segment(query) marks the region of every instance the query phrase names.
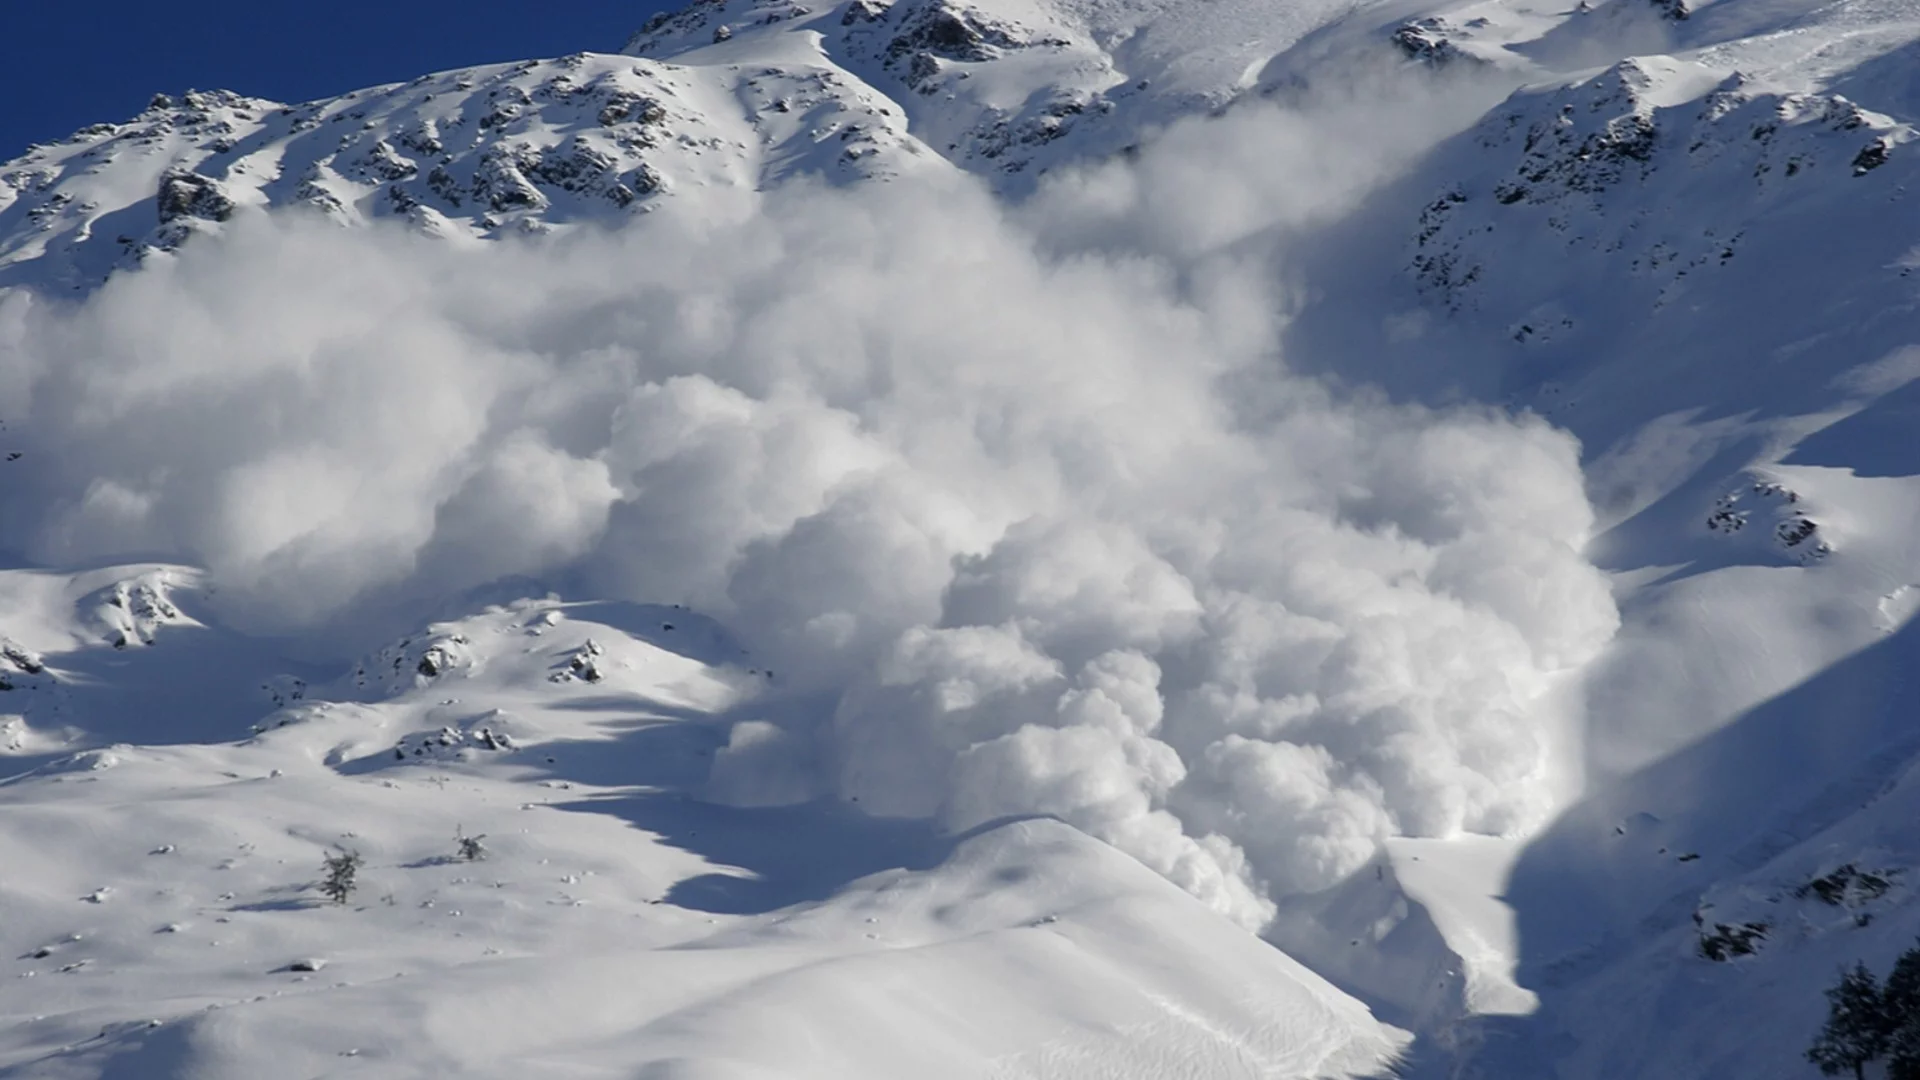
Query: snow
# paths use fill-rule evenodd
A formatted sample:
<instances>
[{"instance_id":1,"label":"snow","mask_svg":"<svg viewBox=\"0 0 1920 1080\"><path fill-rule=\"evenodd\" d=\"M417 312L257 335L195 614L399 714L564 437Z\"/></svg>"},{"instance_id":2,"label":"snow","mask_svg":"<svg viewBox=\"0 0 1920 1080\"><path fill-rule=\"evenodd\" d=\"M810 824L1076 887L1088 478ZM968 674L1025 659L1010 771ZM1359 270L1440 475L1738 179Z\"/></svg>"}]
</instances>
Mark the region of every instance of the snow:
<instances>
[{"instance_id":1,"label":"snow","mask_svg":"<svg viewBox=\"0 0 1920 1080\"><path fill-rule=\"evenodd\" d=\"M0 165L0 964L0 1076L1281 1077L1797 1077L1833 971L1858 959L1881 969L1916 933L1920 748L1905 710L1920 592L1914 416L1920 17L1906 0L1298 3L1136 0L703 0L606 53L476 67L299 105L193 91ZM323 857L365 857L348 904L319 894Z\"/></svg>"},{"instance_id":2,"label":"snow","mask_svg":"<svg viewBox=\"0 0 1920 1080\"><path fill-rule=\"evenodd\" d=\"M1520 853L1520 843L1503 837L1464 836L1446 840L1396 838L1387 845L1393 872L1408 898L1426 908L1440 935L1464 969L1464 1007L1472 1016L1527 1015L1538 1007L1537 995L1514 981L1520 946L1513 912L1501 899L1512 864Z\"/></svg>"},{"instance_id":3,"label":"snow","mask_svg":"<svg viewBox=\"0 0 1920 1080\"><path fill-rule=\"evenodd\" d=\"M339 683L265 715L254 736L59 756L0 785L9 828L0 844L9 935L27 947L9 974L3 1058L18 1075L258 1075L340 1069L343 1055L371 1075L483 1075L773 1075L1102 1076L1114 1057L1100 1031L1126 1032L1127 1060L1176 1062L1192 1076L1328 1075L1372 1068L1405 1042L1357 1004L1127 857L1054 821L1006 821L954 839L830 810L729 812L691 800L727 704L755 687L743 673L645 642L608 623L655 616L601 605L536 602L489 610L381 652ZM355 850L367 861L348 905L327 904L314 889L322 855ZM400 755L417 734L479 726L501 739L498 749L468 739ZM192 627L168 626L147 651L190 664L175 648ZM415 654L456 645L459 658L430 677ZM455 835L485 835L483 860L462 860ZM50 671L66 671L98 644L51 653ZM568 677L583 649L595 649L597 678Z\"/></svg>"}]
</instances>

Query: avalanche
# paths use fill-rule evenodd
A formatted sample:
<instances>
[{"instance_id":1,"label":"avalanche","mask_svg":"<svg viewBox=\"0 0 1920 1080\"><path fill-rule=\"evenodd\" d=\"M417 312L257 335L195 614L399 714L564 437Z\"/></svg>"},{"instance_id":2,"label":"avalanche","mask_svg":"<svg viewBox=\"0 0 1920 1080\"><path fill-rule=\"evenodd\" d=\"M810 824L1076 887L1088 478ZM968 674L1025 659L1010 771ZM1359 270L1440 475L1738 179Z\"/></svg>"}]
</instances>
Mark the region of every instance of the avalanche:
<instances>
[{"instance_id":1,"label":"avalanche","mask_svg":"<svg viewBox=\"0 0 1920 1080\"><path fill-rule=\"evenodd\" d=\"M1915 741L1898 705L1920 572L1907 400L1918 375L1912 159L1920 17L1896 4L1404 4L706 0L648 23L619 52L464 69L299 105L193 90L0 166L0 696L1 1076L523 1075L679 1077L1800 1076L1833 970L1860 958L1881 970L1913 937ZM326 858L359 857L343 904L319 889Z\"/></svg>"}]
</instances>

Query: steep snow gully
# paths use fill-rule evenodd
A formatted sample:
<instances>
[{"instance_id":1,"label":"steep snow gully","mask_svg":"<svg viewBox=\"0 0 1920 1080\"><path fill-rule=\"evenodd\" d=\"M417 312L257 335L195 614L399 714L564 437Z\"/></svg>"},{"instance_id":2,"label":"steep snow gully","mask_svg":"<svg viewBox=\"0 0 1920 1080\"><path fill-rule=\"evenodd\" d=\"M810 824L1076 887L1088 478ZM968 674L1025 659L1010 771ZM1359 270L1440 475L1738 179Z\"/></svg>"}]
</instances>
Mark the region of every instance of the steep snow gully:
<instances>
[{"instance_id":1,"label":"steep snow gully","mask_svg":"<svg viewBox=\"0 0 1920 1080\"><path fill-rule=\"evenodd\" d=\"M1840 966L1886 967L1920 932L1920 743L1905 706L1920 602L1916 159L1920 10L1909 0L1287 3L1271 0L707 0L648 22L620 51L461 69L300 105L190 90L0 166L0 966L0 1077L516 1076L673 1078L1798 1077Z\"/></svg>"}]
</instances>

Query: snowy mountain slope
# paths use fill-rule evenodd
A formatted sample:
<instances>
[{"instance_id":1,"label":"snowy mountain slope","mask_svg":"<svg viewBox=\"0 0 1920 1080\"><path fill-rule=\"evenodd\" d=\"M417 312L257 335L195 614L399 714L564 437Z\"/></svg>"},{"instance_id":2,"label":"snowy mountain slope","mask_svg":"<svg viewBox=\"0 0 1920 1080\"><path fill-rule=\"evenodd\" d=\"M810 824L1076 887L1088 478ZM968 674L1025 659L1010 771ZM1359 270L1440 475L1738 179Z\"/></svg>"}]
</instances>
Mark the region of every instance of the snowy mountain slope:
<instances>
[{"instance_id":1,"label":"snowy mountain slope","mask_svg":"<svg viewBox=\"0 0 1920 1080\"><path fill-rule=\"evenodd\" d=\"M963 200L945 201L960 230L905 221L936 258L887 261L871 278L802 259L826 293L882 295L884 321L756 280L744 290L811 338L743 334L743 354L845 353L825 379L794 363L695 388L632 359L649 403L623 435L643 453L620 497L698 476L705 496L634 515L675 542L719 544L696 511L819 481L827 509L741 544L714 597L754 634L858 641L875 604L911 607L942 527L1010 538L957 549L932 622L849 691L823 650L773 676L673 609L528 603L455 619L361 663L288 668L281 643L226 630L191 597L196 570L157 566L6 576L0 742L23 766L102 746L0 788L35 822L0 864L34 866L30 890L0 875L0 898L35 930L8 1014L36 1015L0 1061L20 1075L253 1075L287 1045L310 1070L416 1076L501 1059L543 1074L1140 1076L1357 1074L1388 1060L1411 1029L1422 1076L1797 1076L1832 970L1859 957L1881 966L1918 932L1911 776L1920 755L1904 705L1920 567L1912 428L1920 18L1908 2L1322 4L863 0L833 6L710 0L648 25L626 52L455 72L292 109L224 94L195 95L0 168L0 283L78 292L261 208L303 205L347 226L397 219L456 243L615 221L656 206L697 221L753 212L726 193L978 173L1073 260L1116 252L1204 298L1167 316L1135 291L1110 307L1003 266L1047 318L959 271L980 253ZM1611 574L1622 630L1585 668L1540 658L1599 632L1554 562L1499 573L1472 557L1585 541L1584 508L1534 490L1522 439L1457 472L1408 464L1473 453L1456 427L1358 470L1319 456L1365 460L1396 423L1312 408L1227 364L1239 424L1310 417L1252 455L1318 470L1341 525L1326 548L1251 532L1215 508L1294 481L1205 457L1152 513L1195 522L1174 544L1103 506L1094 529L1024 529L959 506L1009 503L1028 475L906 474L952 501L894 501L861 487L876 461L936 447L948 429L921 416L915 445L860 441L901 420L856 395L921 394L981 430L1084 429L1062 472L1096 491L1103 451L1138 470L1136 432L1215 435L1167 384L1138 412L1123 385L1143 371L1055 330L1090 316L1201 368L1218 344L1164 331L1197 310L1232 338L1237 304L1285 308L1278 355L1297 370L1443 407L1471 401L1532 410L1579 436L1598 526L1586 552ZM1388 731L1431 687L1466 720L1414 754L1499 776L1520 737L1526 794L1550 751L1586 774L1577 800L1536 837L1449 836L1468 813L1425 806L1359 731ZM974 822L914 766L954 744L987 812L1057 812L1219 902L1218 865L1272 905L1266 948L1129 859L1054 824L999 825L950 837L809 802L826 791ZM393 900L350 912L309 906L318 853L354 831ZM847 415L757 444L767 461L800 467L735 483L716 447L815 394ZM307 1003L247 1000L276 964L314 954L349 984ZM1060 373L1053 384L996 383L948 341L994 357L1024 337L1068 344L1010 365ZM251 950L242 965L144 946L162 919ZM589 468L621 467L593 412L552 437ZM911 351L968 377L927 383L871 343L926 322ZM706 284L674 295L673 349L714 332ZM1268 130L1339 95L1384 101L1304 125L1319 145ZM453 828L488 832L490 880L448 862ZM965 316L933 320L878 281L926 281ZM853 747L899 772L824 783L812 774ZM502 544L506 517L462 510L484 526L422 562ZM486 464L547 494L564 519L563 479ZM1395 544L1394 588L1368 590L1370 563ZM1088 647L1117 625L1150 661ZM180 874L173 854L255 845ZM1403 607L1410 580L1473 614L1442 606ZM1255 282L1256 300L1204 292L1232 274ZM799 595L826 583L849 597L814 612ZM1290 558L1304 584L1262 593ZM570 857L560 891L532 868ZM1154 862L1168 821L1186 849ZM1229 736L1193 725L1219 707ZM1427 664L1435 636L1464 643Z\"/></svg>"},{"instance_id":2,"label":"snowy mountain slope","mask_svg":"<svg viewBox=\"0 0 1920 1080\"><path fill-rule=\"evenodd\" d=\"M725 708L759 690L762 673L686 657L618 629L649 612L531 601L433 628L370 656L334 686L313 685L233 740L166 725L191 741L61 755L0 785L8 828L0 845L10 964L0 1076L514 1075L779 1076L1110 1076L1118 1065L1163 1076L1321 1076L1374 1069L1404 1040L1357 1004L1128 858L1053 821L1010 822L951 839L829 811L721 812L694 802ZM69 681L107 644L89 636L90 604L66 612L50 602L10 634L40 640L42 675ZM182 616L133 649L188 667L208 687L235 679L182 645L197 627ZM313 887L323 854L344 848L367 859L351 905L326 904ZM455 835L480 836L485 858L462 860ZM144 570L174 577L182 604L192 596L183 570Z\"/></svg>"},{"instance_id":3,"label":"snowy mountain slope","mask_svg":"<svg viewBox=\"0 0 1920 1080\"><path fill-rule=\"evenodd\" d=\"M1542 996L1542 1009L1526 1026L1496 1023L1486 1043L1519 1042L1492 1051L1480 1074L1502 1076L1558 1038L1561 1076L1600 1076L1653 1067L1685 1075L1730 1076L1769 1070L1785 1075L1824 1016L1824 1002L1806 991L1831 983L1835 969L1863 960L1877 969L1910 946L1920 929L1911 894L1915 862L1913 782L1920 753L1905 706L1912 660L1912 631L1903 630L1749 712L1719 732L1591 797L1533 845L1508 889L1536 957L1521 974ZM1631 1044L1593 1037L1600 1027L1645 1033ZM1601 1007L1616 1013L1602 1025L1592 1019Z\"/></svg>"},{"instance_id":4,"label":"snowy mountain slope","mask_svg":"<svg viewBox=\"0 0 1920 1080\"><path fill-rule=\"evenodd\" d=\"M756 74L732 65L675 65L579 53L567 58L461 70L293 107L217 91L157 96L148 111L126 123L97 125L56 146L39 147L0 170L0 282L30 281L76 289L91 288L115 267L129 267L242 214L266 207L302 207L345 225L390 218L453 241L619 220L677 189L696 199L702 187L754 189L800 172L836 180L899 174L925 155L894 108L814 55L783 55L778 70Z\"/></svg>"},{"instance_id":5,"label":"snowy mountain slope","mask_svg":"<svg viewBox=\"0 0 1920 1080\"><path fill-rule=\"evenodd\" d=\"M1021 191L1052 164L1120 152L1157 125L1228 103L1258 84L1265 65L1308 33L1348 13L1347 6L1331 4L1040 3L1026 0L963 4L940 0L865 2L817 10L799 4L741 0L716 0L658 17L627 43L626 52L646 56L728 55L755 42L798 34L818 35L821 49L850 72L897 100L923 141L964 168L991 176L1000 186Z\"/></svg>"},{"instance_id":6,"label":"snowy mountain slope","mask_svg":"<svg viewBox=\"0 0 1920 1080\"><path fill-rule=\"evenodd\" d=\"M1339 346L1379 360L1374 373L1424 395L1447 385L1536 409L1582 436L1605 532L1594 550L1616 569L1687 566L1641 579L1614 664L1639 654L1633 620L1711 619L1696 635L1724 639L1728 659L1775 653L1765 670L1719 682L1691 670L1602 681L1610 732L1597 733L1594 766L1628 769L1673 748L1878 637L1890 627L1880 611L1919 569L1900 534L1911 456L1905 439L1849 434L1898 399L1914 375L1909 351L1915 302L1910 201L1914 101L1852 69L1833 74L1832 85L1871 91L1882 113L1823 87L1783 90L1768 77L1706 66L1701 54L1626 61L1569 88L1521 92L1439 155L1417 182L1438 187L1408 234L1381 238L1374 259L1405 258L1416 293L1374 297L1395 319L1334 328L1306 315L1300 333L1365 337ZM1778 631L1726 615L1755 603L1769 608ZM1796 638L1794 610L1821 622ZM1669 626L1647 640L1656 651L1673 639ZM1912 41L1885 55L1891 61L1912 54ZM1807 567L1806 575L1759 568Z\"/></svg>"},{"instance_id":7,"label":"snowy mountain slope","mask_svg":"<svg viewBox=\"0 0 1920 1080\"><path fill-rule=\"evenodd\" d=\"M1914 460L1909 401L1915 331L1913 171L1915 23L1904 6L1718 4L1673 25L1658 54L1619 61L1572 80L1520 90L1327 241L1304 273L1327 291L1293 326L1293 356L1343 357L1342 375L1434 400L1460 394L1535 408L1582 437L1603 531L1591 550L1615 573L1624 626L1609 654L1586 675L1588 796L1522 854L1506 896L1518 912L1519 981L1543 998L1536 1017L1460 1024L1435 1043L1483 1047L1471 1075L1520 1075L1553 1060L1563 1075L1790 1076L1824 1005L1811 991L1861 957L1881 967L1920 927L1899 886L1855 908L1808 895L1809 885L1852 866L1903 881L1912 866L1910 812L1899 795L1916 760L1906 699ZM1753 936L1754 956L1728 945Z\"/></svg>"},{"instance_id":8,"label":"snowy mountain slope","mask_svg":"<svg viewBox=\"0 0 1920 1080\"><path fill-rule=\"evenodd\" d=\"M1916 568L1905 537L1912 444L1882 418L1897 415L1913 375L1912 183L1915 100L1908 72L1920 28L1841 3L1781 18L1756 37L1624 61L1569 85L1521 90L1382 200L1438 191L1414 214L1369 217L1346 251L1322 265L1331 300L1302 314L1294 329L1300 354L1359 356L1346 372L1426 397L1461 392L1535 409L1581 436L1603 524L1594 552L1619 571L1630 625L1610 664L1659 664L1638 650L1640 618L1654 650L1674 640L1673 619L1699 623L1689 634L1725 638L1725 662L1774 654L1750 670L1711 680L1695 667L1648 684L1649 669L1600 681L1596 693L1633 695L1605 701L1589 764L1606 771L1633 769L1904 624L1903 589ZM1388 310L1386 319L1336 321L1342 304ZM1782 57L1781 35L1804 42L1775 70L1739 66ZM1381 289L1382 264L1402 260L1408 275Z\"/></svg>"},{"instance_id":9,"label":"snowy mountain slope","mask_svg":"<svg viewBox=\"0 0 1920 1080\"><path fill-rule=\"evenodd\" d=\"M1534 62L1513 49L1554 23L1534 13L1411 23L1404 5L1267 4L1249 0L1201 5L1121 3L1054 4L1001 0L980 7L928 0L819 7L754 0L713 0L656 20L626 44L635 59L591 54L451 71L299 105L279 104L219 90L157 96L148 111L124 123L101 123L0 166L0 285L25 282L84 292L108 275L262 207L303 207L344 225L391 218L455 241L605 222L711 189L758 190L804 174L839 183L938 167L940 157L1009 191L1024 191L1052 167L1119 154L1175 120L1304 80L1317 62L1382 66L1426 48L1534 72Z\"/></svg>"},{"instance_id":10,"label":"snowy mountain slope","mask_svg":"<svg viewBox=\"0 0 1920 1080\"><path fill-rule=\"evenodd\" d=\"M202 573L176 565L109 566L78 574L11 570L0 575L0 682L7 687L0 738L9 757L29 759L103 743L187 743L228 738L275 706L277 686L262 685L287 667L273 643L209 627L176 603L176 593L198 589ZM149 648L164 634L170 644L164 655ZM223 674L209 681L207 671Z\"/></svg>"}]
</instances>

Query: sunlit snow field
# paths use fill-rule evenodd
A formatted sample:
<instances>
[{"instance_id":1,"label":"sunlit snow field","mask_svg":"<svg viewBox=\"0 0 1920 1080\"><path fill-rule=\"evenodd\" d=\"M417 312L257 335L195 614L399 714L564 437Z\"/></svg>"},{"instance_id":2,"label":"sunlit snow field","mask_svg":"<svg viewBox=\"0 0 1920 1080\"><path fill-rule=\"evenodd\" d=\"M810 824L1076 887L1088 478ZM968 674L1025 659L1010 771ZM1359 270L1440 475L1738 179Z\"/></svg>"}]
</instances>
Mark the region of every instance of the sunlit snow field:
<instances>
[{"instance_id":1,"label":"sunlit snow field","mask_svg":"<svg viewBox=\"0 0 1920 1080\"><path fill-rule=\"evenodd\" d=\"M819 9L717 0L648 26L624 52L464 70L299 106L194 94L0 167L0 775L0 1077L1008 1078L1798 1076L1835 967L1888 958L1912 938L1916 741L1900 693L1920 575L1909 388L1920 374L1910 162L1920 10L1854 0L1819 7L1723 0L1676 19L1636 0L1551 12L1512 0L1436 7L899 0ZM1831 901L1807 884L1850 866L1892 886ZM323 895L323 859L360 856L344 904Z\"/></svg>"}]
</instances>

